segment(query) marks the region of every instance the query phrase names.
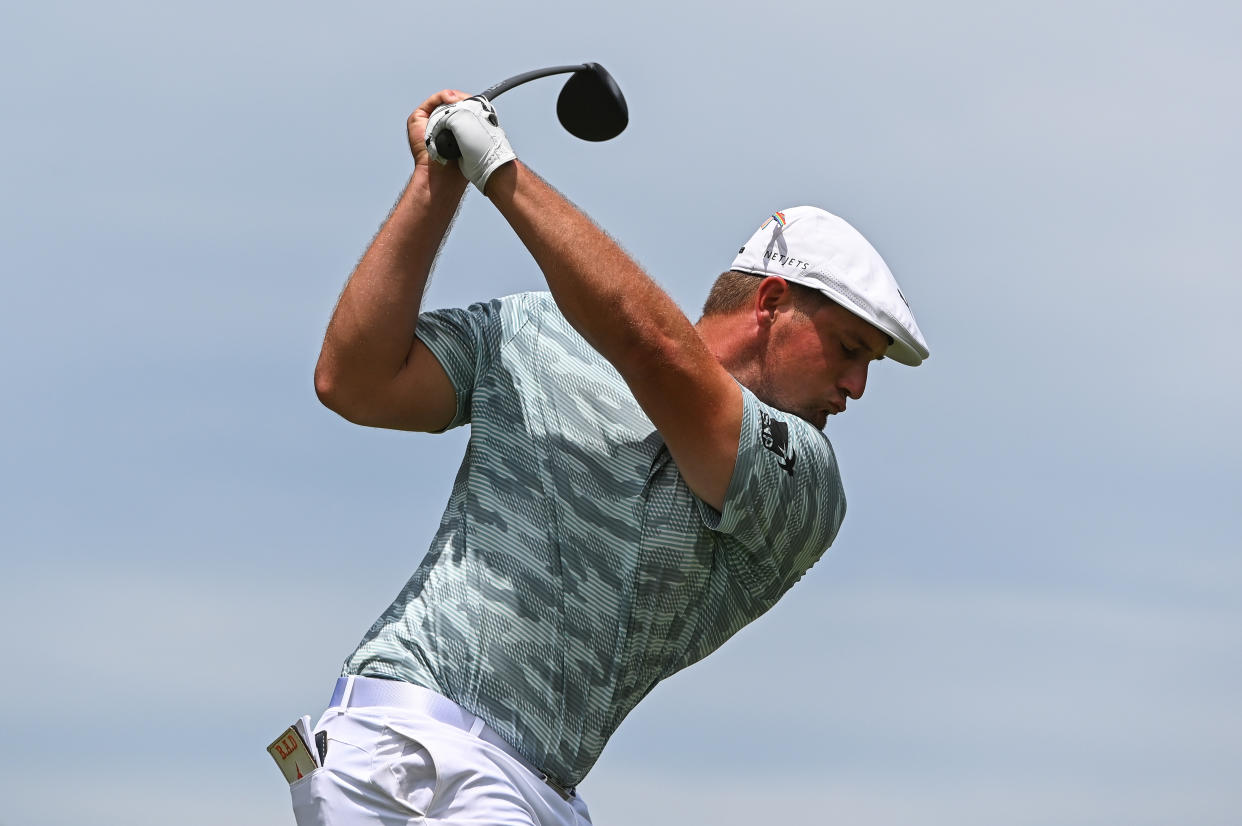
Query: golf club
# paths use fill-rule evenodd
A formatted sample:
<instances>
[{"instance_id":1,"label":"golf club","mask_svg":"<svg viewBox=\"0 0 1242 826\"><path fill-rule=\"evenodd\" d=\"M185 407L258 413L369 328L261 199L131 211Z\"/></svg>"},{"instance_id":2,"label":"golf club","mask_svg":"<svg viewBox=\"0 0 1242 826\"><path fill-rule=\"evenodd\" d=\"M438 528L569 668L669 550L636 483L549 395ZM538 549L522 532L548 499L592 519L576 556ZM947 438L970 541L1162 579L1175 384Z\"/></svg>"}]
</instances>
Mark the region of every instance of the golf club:
<instances>
[{"instance_id":1,"label":"golf club","mask_svg":"<svg viewBox=\"0 0 1242 826\"><path fill-rule=\"evenodd\" d=\"M557 116L564 128L578 138L589 141L604 141L614 138L624 130L628 123L628 109L624 96L612 76L598 62L559 66L529 71L506 79L487 89L479 95L491 101L506 91L535 79L555 74L573 73L566 82L557 100ZM446 129L435 140L435 148L442 157L452 159L460 158L460 150L453 134Z\"/></svg>"}]
</instances>

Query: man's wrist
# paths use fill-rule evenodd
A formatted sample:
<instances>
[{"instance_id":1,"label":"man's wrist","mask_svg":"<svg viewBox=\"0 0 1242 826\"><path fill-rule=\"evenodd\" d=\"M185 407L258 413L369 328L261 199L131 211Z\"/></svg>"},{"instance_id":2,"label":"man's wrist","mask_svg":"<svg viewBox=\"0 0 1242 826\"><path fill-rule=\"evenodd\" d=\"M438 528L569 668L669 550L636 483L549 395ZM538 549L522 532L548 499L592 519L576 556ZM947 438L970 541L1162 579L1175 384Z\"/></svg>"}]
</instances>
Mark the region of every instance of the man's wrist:
<instances>
[{"instance_id":1,"label":"man's wrist","mask_svg":"<svg viewBox=\"0 0 1242 826\"><path fill-rule=\"evenodd\" d=\"M416 165L411 179L413 186L427 192L435 199L449 198L460 200L470 184L469 180L452 164L444 166L433 162Z\"/></svg>"},{"instance_id":2,"label":"man's wrist","mask_svg":"<svg viewBox=\"0 0 1242 826\"><path fill-rule=\"evenodd\" d=\"M511 193L515 189L518 173L518 167L521 161L517 159L505 163L493 171L487 181L483 194L488 198L494 201L500 195L505 192Z\"/></svg>"}]
</instances>

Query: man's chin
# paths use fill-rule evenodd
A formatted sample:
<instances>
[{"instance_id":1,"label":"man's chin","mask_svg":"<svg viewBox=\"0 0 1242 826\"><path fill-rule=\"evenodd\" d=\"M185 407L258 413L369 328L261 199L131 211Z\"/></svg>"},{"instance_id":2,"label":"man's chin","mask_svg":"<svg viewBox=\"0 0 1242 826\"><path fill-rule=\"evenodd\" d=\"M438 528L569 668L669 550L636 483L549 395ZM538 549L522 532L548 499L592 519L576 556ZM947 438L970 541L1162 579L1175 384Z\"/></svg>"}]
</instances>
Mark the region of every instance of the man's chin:
<instances>
[{"instance_id":1,"label":"man's chin","mask_svg":"<svg viewBox=\"0 0 1242 826\"><path fill-rule=\"evenodd\" d=\"M808 411L798 410L795 406L782 403L780 399L757 388L750 388L756 397L772 408L797 416L821 431L825 429L828 417L823 410Z\"/></svg>"},{"instance_id":2,"label":"man's chin","mask_svg":"<svg viewBox=\"0 0 1242 826\"><path fill-rule=\"evenodd\" d=\"M774 404L772 406L783 411L794 415L810 424L820 431L824 431L828 420L828 415L822 411L811 413L782 408Z\"/></svg>"},{"instance_id":3,"label":"man's chin","mask_svg":"<svg viewBox=\"0 0 1242 826\"><path fill-rule=\"evenodd\" d=\"M808 411L803 411L792 409L785 409L785 411L797 416L821 431L825 429L829 416L829 414L822 410Z\"/></svg>"}]
</instances>

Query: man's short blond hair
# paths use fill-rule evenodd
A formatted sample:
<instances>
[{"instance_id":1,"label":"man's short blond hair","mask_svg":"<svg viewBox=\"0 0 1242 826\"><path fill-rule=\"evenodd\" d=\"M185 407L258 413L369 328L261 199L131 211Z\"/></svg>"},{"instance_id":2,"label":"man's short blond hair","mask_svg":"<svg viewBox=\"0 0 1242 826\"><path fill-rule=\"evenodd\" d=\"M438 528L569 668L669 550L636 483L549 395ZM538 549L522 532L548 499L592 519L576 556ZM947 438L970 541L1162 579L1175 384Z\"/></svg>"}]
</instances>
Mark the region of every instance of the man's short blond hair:
<instances>
[{"instance_id":1,"label":"man's short blond hair","mask_svg":"<svg viewBox=\"0 0 1242 826\"><path fill-rule=\"evenodd\" d=\"M753 302L764 277L735 270L728 270L719 275L712 287L703 306L702 317L730 314L748 308ZM829 300L818 291L788 281L796 297L795 306L807 312L813 311L817 302Z\"/></svg>"}]
</instances>

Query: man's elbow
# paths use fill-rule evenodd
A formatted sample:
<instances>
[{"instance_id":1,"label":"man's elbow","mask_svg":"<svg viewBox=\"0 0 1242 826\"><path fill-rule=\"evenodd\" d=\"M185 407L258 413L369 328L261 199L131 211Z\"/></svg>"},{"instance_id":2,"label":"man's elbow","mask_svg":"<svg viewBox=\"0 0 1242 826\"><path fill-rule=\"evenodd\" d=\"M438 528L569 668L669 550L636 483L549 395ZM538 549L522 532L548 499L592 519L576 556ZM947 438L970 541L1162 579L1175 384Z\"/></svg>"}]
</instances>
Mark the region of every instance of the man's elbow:
<instances>
[{"instance_id":1,"label":"man's elbow","mask_svg":"<svg viewBox=\"0 0 1242 826\"><path fill-rule=\"evenodd\" d=\"M333 409L339 381L321 357L315 368L314 375L314 386L316 394L320 402L330 409Z\"/></svg>"},{"instance_id":2,"label":"man's elbow","mask_svg":"<svg viewBox=\"0 0 1242 826\"><path fill-rule=\"evenodd\" d=\"M352 424L369 427L405 430L426 430L432 428L419 426L394 406L391 399L386 397L382 389L368 388L355 382L342 381L338 373L320 366L316 368L314 379L315 392L320 402L330 410Z\"/></svg>"},{"instance_id":3,"label":"man's elbow","mask_svg":"<svg viewBox=\"0 0 1242 826\"><path fill-rule=\"evenodd\" d=\"M314 371L314 385L316 396L325 407L350 421L357 421L362 415L357 393L349 391L348 385L342 382L339 373L321 360Z\"/></svg>"},{"instance_id":4,"label":"man's elbow","mask_svg":"<svg viewBox=\"0 0 1242 826\"><path fill-rule=\"evenodd\" d=\"M322 355L314 371L314 388L319 401L326 407L351 423L371 427L412 431L437 432L446 428L457 414L458 406L457 394L447 375L434 360L422 363L422 372L404 369L397 375L386 379L371 372L357 370L353 365L345 369Z\"/></svg>"}]
</instances>

